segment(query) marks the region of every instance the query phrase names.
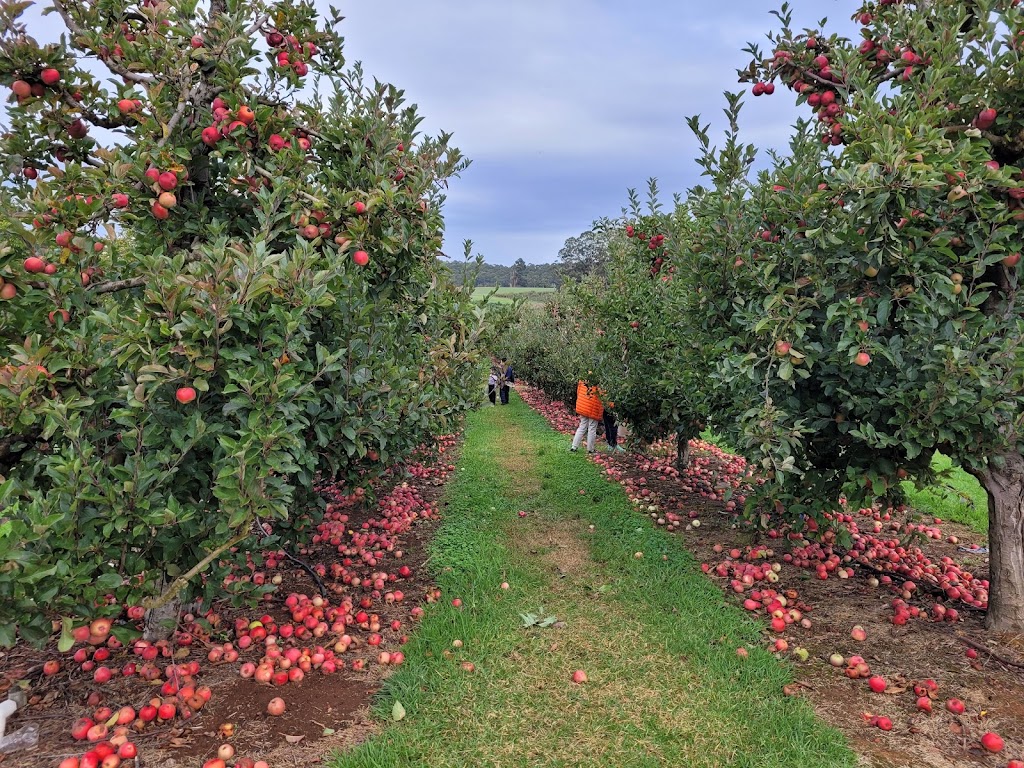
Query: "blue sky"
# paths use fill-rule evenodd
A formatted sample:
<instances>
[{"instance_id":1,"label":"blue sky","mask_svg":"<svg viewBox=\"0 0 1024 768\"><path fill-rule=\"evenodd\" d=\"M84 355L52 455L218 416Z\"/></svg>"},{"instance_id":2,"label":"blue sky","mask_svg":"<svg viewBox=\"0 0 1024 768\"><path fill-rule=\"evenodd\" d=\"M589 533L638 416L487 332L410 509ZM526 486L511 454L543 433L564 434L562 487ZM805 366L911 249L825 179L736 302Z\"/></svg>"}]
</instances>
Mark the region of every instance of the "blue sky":
<instances>
[{"instance_id":1,"label":"blue sky","mask_svg":"<svg viewBox=\"0 0 1024 768\"><path fill-rule=\"evenodd\" d=\"M366 0L340 3L349 58L362 61L367 73L406 89L409 99L420 106L426 132L453 131L455 144L474 162L461 179L453 182L445 212L447 227L445 253L457 258L467 237L490 263L510 264L520 256L530 263L554 262L565 239L587 229L596 217L619 214L629 187L645 187L647 178L656 175L666 199L698 183L697 144L683 120L698 112L720 134L724 90L739 90L735 72L750 62L742 48L750 41L766 46L765 33L779 25L769 14L782 0L728 0L724 2L535 0L495 3L465 0ZM780 88L773 97L746 98L743 125L746 139L762 146L784 147L797 113L790 93ZM827 16L850 33L854 3L847 0L792 0L797 29Z\"/></svg>"}]
</instances>

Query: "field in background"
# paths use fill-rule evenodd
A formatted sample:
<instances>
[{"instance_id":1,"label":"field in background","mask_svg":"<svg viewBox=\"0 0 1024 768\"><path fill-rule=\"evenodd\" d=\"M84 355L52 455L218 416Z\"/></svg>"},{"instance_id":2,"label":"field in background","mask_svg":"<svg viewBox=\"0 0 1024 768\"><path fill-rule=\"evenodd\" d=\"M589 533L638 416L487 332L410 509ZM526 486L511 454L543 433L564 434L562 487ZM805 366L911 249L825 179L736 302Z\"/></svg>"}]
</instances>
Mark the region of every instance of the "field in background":
<instances>
[{"instance_id":1,"label":"field in background","mask_svg":"<svg viewBox=\"0 0 1024 768\"><path fill-rule=\"evenodd\" d=\"M548 300L555 290L554 288L532 287L520 287L516 288L500 287L495 295L489 299L494 303L511 303L514 298L521 298L531 303L541 304ZM473 293L473 300L482 301L494 291L494 287L476 287Z\"/></svg>"}]
</instances>

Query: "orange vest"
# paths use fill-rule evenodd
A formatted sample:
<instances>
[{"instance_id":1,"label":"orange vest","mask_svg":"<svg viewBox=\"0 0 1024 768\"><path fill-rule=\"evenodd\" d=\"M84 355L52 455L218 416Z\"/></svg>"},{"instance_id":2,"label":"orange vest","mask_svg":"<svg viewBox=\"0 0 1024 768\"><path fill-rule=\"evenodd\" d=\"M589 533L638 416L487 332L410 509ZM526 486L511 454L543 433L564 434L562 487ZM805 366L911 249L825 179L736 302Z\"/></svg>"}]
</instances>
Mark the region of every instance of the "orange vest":
<instances>
[{"instance_id":1,"label":"orange vest","mask_svg":"<svg viewBox=\"0 0 1024 768\"><path fill-rule=\"evenodd\" d=\"M603 406L597 394L597 389L589 387L580 379L577 389L576 410L577 415L598 419L602 418L603 412Z\"/></svg>"}]
</instances>

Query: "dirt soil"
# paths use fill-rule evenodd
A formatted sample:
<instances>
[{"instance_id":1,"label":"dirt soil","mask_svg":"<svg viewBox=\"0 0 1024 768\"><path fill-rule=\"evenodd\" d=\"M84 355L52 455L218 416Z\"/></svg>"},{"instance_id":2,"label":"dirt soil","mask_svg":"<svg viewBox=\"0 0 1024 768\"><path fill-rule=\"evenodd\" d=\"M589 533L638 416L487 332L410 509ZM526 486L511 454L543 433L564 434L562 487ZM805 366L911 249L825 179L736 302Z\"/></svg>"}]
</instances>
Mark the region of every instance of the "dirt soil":
<instances>
[{"instance_id":1,"label":"dirt soil","mask_svg":"<svg viewBox=\"0 0 1024 768\"><path fill-rule=\"evenodd\" d=\"M346 630L357 640L339 659L349 662L329 676L315 669L302 680L278 687L238 676L241 662L260 663L262 642L241 653L237 662L213 664L205 659L209 648L235 639L235 618L250 620L264 613L280 624L291 621L290 610L282 603L291 592L314 596L319 590L310 573L286 559L272 572L283 577L272 598L255 609L233 608L227 603L212 606L221 619L216 632L175 653L177 663L199 660L202 668L194 683L211 688L210 702L187 720L154 721L138 732L130 730L130 740L138 746L139 762L126 760L121 764L151 768L198 768L226 742L235 747L236 756L267 760L272 768L296 768L325 763L333 752L362 742L376 730L369 711L373 696L394 667L378 664L378 651L396 652L415 626L414 608L423 604L434 587L426 567L427 547L437 526L444 480L453 469L457 442L451 437L420 457L402 472L392 473L374 489L378 503L344 501L337 506L348 514L347 529L358 533L365 521L381 518L381 505L413 498L419 509L416 520L397 536L396 547L402 549L400 561L379 552L376 566L350 561L349 568L368 578L375 571L392 571L405 564L414 574L386 588L403 590L405 599L391 604L377 598L367 611L379 615L383 640L377 649L365 644L366 633L354 626ZM39 744L35 749L0 755L0 766L56 767L64 757L79 756L90 746L72 739L69 727L79 717L92 715L97 707L130 705L138 709L160 694L161 679L149 684L138 677L116 677L101 687L69 657L52 646L40 651L19 646L6 653L0 651L0 698L12 685L26 686L32 702L8 721L7 734L33 723L40 729ZM333 605L338 603L337 595L358 598L365 593L332 579L331 566L344 560L337 547L325 541L303 550L299 558L309 565L325 567L324 582ZM130 649L119 649L104 663L115 671L130 661L142 662ZM280 718L267 715L267 703L277 695L285 699L288 708ZM41 673L43 661L60 659L62 670L50 678ZM334 633L321 639L307 638L295 645L334 644ZM352 668L353 657L361 657L367 666L357 671ZM234 726L231 737L224 736L224 726ZM390 628L393 621L402 623L398 631Z\"/></svg>"},{"instance_id":2,"label":"dirt soil","mask_svg":"<svg viewBox=\"0 0 1024 768\"><path fill-rule=\"evenodd\" d=\"M856 565L853 577L818 579L814 570L780 561L789 546L784 538L771 540L751 529L711 491L736 473L735 458L706 444L693 442L691 471L678 478L663 474L670 461L670 445L655 445L648 455L598 452L593 459L634 498L638 516L669 529L698 560L711 566L711 577L740 603L751 593L734 594L728 578L715 577L713 567L727 558L730 549L761 545L773 548L772 562L781 562L779 583L754 586L795 591L810 628L791 623L781 634L768 629L766 612L753 613L765 626L764 646L769 647L780 637L788 640L789 652L778 654L793 662L797 685L789 691L806 698L824 720L842 731L865 764L881 768L970 766L1005 767L1009 759L1024 759L1024 635L995 635L984 628L984 612L958 602L959 621L932 621L925 610L937 600L932 594L917 594L907 602L926 612L902 625L894 625L892 601L899 596L895 586L869 586L876 573ZM915 542L934 562L948 556L980 578L988 578L986 557L962 552L957 546L987 543L984 537L960 524L940 522L942 538ZM562 433L571 434L578 420L568 409L524 385L517 386L522 397ZM864 679L850 679L827 661L833 653L862 656L874 675L880 675L889 683L885 694L873 693ZM931 715L918 710L914 686L930 678L937 683ZM985 751L978 740L988 730L1004 738L1006 748L996 756ZM893 729L885 732L869 724L872 714L891 718ZM949 698L962 699L967 709L959 717L945 710ZM965 640L993 651L969 659ZM860 643L850 636L855 624L864 628L868 639ZM809 651L809 660L800 663L790 652L798 646ZM958 544L947 543L947 536L956 536ZM679 524L670 527L673 512Z\"/></svg>"}]
</instances>

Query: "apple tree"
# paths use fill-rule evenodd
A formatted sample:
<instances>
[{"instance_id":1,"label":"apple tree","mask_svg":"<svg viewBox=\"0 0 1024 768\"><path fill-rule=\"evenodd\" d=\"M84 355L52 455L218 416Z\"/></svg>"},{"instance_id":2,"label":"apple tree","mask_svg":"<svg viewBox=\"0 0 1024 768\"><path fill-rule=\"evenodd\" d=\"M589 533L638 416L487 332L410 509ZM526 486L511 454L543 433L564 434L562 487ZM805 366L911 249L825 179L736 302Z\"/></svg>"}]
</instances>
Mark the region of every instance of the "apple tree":
<instances>
[{"instance_id":1,"label":"apple tree","mask_svg":"<svg viewBox=\"0 0 1024 768\"><path fill-rule=\"evenodd\" d=\"M319 477L360 485L407 454L429 434L448 429L474 398L478 322L468 292L451 286L438 267L444 186L465 164L448 139L420 136L420 117L393 85L365 82L360 68L345 64L337 14L323 21L309 2L151 0L93 3L50 0L45 23L24 21L29 2L0 2L0 81L10 93L1 145L7 180L0 195L0 645L46 639L57 621L118 614L125 605L142 604L157 618L179 599L221 595L227 568L263 546L288 547L302 537L317 513L314 483ZM32 36L56 25L65 27L59 42L42 44Z\"/></svg>"},{"instance_id":2,"label":"apple tree","mask_svg":"<svg viewBox=\"0 0 1024 768\"><path fill-rule=\"evenodd\" d=\"M684 263L685 254L693 247L691 217L677 198L670 213L659 204L656 180L649 181L648 204L645 210L634 190L629 192L630 204L610 241L605 281L582 302L593 309L601 333L598 338L595 378L614 406L615 416L629 422L630 433L644 443L674 435L678 446L677 463L684 467L689 461L689 440L699 435L707 418L707 396L710 391L704 384L708 369L706 346L689 308L694 300L692 275L676 266Z\"/></svg>"},{"instance_id":3,"label":"apple tree","mask_svg":"<svg viewBox=\"0 0 1024 768\"><path fill-rule=\"evenodd\" d=\"M760 97L786 86L810 114L795 130L788 155L773 156L770 170L752 173L753 150L737 139L738 94L730 96L731 128L724 148L712 150L706 129L692 123L704 147L702 163L711 183L690 196L702 248L693 254L692 271L703 280L703 322L719 342L720 362L714 384L731 396L733 441L769 474L791 513L815 513L844 493L850 500L897 496L900 479L931 480L931 457L941 450L977 477L989 495L990 578L987 605L991 629L1024 630L1024 315L1019 297L1024 223L1024 91L1024 11L1017 0L883 2L856 8L862 39L854 41L821 29L794 30L785 5L768 54L751 45L753 63L740 74Z\"/></svg>"}]
</instances>

